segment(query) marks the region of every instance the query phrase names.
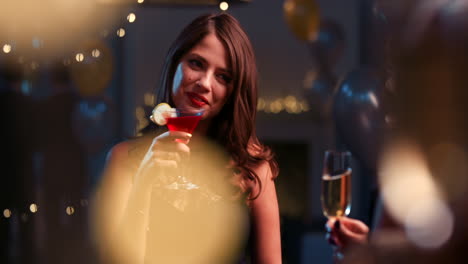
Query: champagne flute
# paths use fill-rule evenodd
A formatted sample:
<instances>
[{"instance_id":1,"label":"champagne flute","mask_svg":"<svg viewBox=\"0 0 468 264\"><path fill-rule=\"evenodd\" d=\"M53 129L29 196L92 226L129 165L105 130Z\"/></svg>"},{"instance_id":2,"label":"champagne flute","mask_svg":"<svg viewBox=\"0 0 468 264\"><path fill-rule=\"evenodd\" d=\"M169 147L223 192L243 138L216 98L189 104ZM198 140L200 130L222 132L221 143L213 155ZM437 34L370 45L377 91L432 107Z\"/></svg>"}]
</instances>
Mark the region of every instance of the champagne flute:
<instances>
[{"instance_id":1,"label":"champagne flute","mask_svg":"<svg viewBox=\"0 0 468 264\"><path fill-rule=\"evenodd\" d=\"M351 208L351 177L352 173L351 162L351 153L348 151L326 150L324 158L324 162L322 178L322 183L321 200L323 213L328 218L336 218L337 221L340 217L349 215ZM344 257L335 247L334 252L334 260L340 260Z\"/></svg>"}]
</instances>

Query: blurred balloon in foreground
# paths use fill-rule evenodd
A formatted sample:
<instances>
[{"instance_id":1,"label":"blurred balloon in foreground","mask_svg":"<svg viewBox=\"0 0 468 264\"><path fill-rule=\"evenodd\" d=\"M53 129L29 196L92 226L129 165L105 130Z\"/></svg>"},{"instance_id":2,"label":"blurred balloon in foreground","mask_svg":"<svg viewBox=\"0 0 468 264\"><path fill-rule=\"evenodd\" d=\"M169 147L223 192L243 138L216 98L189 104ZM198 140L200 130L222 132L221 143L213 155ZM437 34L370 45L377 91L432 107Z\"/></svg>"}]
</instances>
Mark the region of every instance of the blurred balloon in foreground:
<instances>
[{"instance_id":1,"label":"blurred balloon in foreground","mask_svg":"<svg viewBox=\"0 0 468 264\"><path fill-rule=\"evenodd\" d=\"M74 62L71 66L71 74L73 82L76 84L79 94L85 97L102 95L104 91L110 83L112 77L114 65L113 66L114 61L112 53L109 47L102 41L91 40L83 43L77 50L78 50L74 57Z\"/></svg>"},{"instance_id":2,"label":"blurred balloon in foreground","mask_svg":"<svg viewBox=\"0 0 468 264\"><path fill-rule=\"evenodd\" d=\"M147 218L146 239L137 240L138 236L134 233L136 223L129 221L122 225L118 218L120 213L113 211L119 201L125 201L126 197L117 197L123 193L110 194L105 192L105 184L99 192L94 208L93 223L94 237L101 246L106 254L105 258L111 260L111 263L133 263L144 255L145 263L168 263L193 264L216 263L236 263L242 254L247 238L247 208L243 199L237 199L237 189L231 184L230 177L235 181L232 170L225 167L228 161L227 155L216 145L200 138L193 138L190 143L193 151L188 165L192 174L185 174L188 180L199 188L188 189L167 188L178 177L174 171L166 170L162 171L155 167L149 168L148 172L158 176L153 183L152 188L148 216L137 212L133 220L142 223L138 217ZM129 157L130 164L137 168L153 140L153 136L145 135L131 142ZM136 171L126 171L122 170L119 178L134 178ZM144 201L133 201L141 205ZM146 252L140 251L146 247Z\"/></svg>"},{"instance_id":3,"label":"blurred balloon in foreground","mask_svg":"<svg viewBox=\"0 0 468 264\"><path fill-rule=\"evenodd\" d=\"M318 120L328 120L330 116L331 112L332 102L334 91L336 83L336 79L331 72L322 70L314 70L307 71L304 81L304 96L308 103L310 110Z\"/></svg>"},{"instance_id":4,"label":"blurred balloon in foreground","mask_svg":"<svg viewBox=\"0 0 468 264\"><path fill-rule=\"evenodd\" d=\"M90 153L97 153L110 144L115 135L116 127L116 112L115 107L110 99L106 98L95 98L91 99L83 99L75 105L72 115L72 124L74 133L83 147Z\"/></svg>"},{"instance_id":5,"label":"blurred balloon in foreground","mask_svg":"<svg viewBox=\"0 0 468 264\"><path fill-rule=\"evenodd\" d=\"M34 54L40 54L43 58L58 57L62 56L72 50L77 41L95 33L101 29L112 25L118 18L119 12L124 5L119 6L117 5L111 7L105 4L110 4L113 0L108 1L86 0L69 0L65 1L53 0L43 0L39 1L31 0L24 0L20 1L1 1L0 16L0 43L8 43L12 44L12 51L20 53L27 56Z\"/></svg>"},{"instance_id":6,"label":"blurred balloon in foreground","mask_svg":"<svg viewBox=\"0 0 468 264\"><path fill-rule=\"evenodd\" d=\"M319 29L320 19L319 9L317 3L313 0L285 0L283 7L285 20L290 29L299 40L306 41L314 41L317 37Z\"/></svg>"},{"instance_id":7,"label":"blurred balloon in foreground","mask_svg":"<svg viewBox=\"0 0 468 264\"><path fill-rule=\"evenodd\" d=\"M333 110L333 114L336 124L338 134L353 154L365 164L368 168L375 168L380 147L384 138L384 134L388 131L394 121L387 108L383 99L389 94L382 76L374 70L368 69L358 69L347 74L343 80L339 83L337 92L334 99Z\"/></svg>"},{"instance_id":8,"label":"blurred balloon in foreground","mask_svg":"<svg viewBox=\"0 0 468 264\"><path fill-rule=\"evenodd\" d=\"M341 25L333 20L325 19L320 22L319 32L317 39L313 42L311 42L309 46L314 56L324 63L325 63L329 66L334 66L342 56L346 47L346 40L345 33Z\"/></svg>"},{"instance_id":9,"label":"blurred balloon in foreground","mask_svg":"<svg viewBox=\"0 0 468 264\"><path fill-rule=\"evenodd\" d=\"M390 214L405 227L408 238L419 247L426 248L435 248L439 247L449 240L452 234L454 226L454 216L451 210L446 203L446 196L444 191L434 179L425 155L415 142L406 139L406 140L400 138L391 141L385 145L378 168L379 182L385 206Z\"/></svg>"}]
</instances>

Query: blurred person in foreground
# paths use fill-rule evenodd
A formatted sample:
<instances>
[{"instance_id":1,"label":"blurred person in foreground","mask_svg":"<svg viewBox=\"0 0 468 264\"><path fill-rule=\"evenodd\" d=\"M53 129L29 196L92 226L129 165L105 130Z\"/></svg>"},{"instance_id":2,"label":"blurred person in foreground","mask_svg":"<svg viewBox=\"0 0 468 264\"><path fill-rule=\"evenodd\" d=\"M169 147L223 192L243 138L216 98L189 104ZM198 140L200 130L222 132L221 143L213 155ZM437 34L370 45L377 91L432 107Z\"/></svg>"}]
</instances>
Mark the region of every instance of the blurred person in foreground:
<instances>
[{"instance_id":1,"label":"blurred person in foreground","mask_svg":"<svg viewBox=\"0 0 468 264\"><path fill-rule=\"evenodd\" d=\"M427 164L427 174L434 187L424 184L403 185L398 192L403 198L413 194L418 199L406 199L403 204L395 202L402 197L392 196L385 197L383 205L386 213L382 214L379 226L368 240L368 228L362 222L352 219L341 219L339 224L332 222L327 223L330 243L334 244L347 253L344 263L462 263L466 258L465 248L468 241L468 231L466 225L468 213L465 195L468 191L467 167L468 137L467 139L468 124L466 115L468 96L468 76L466 72L468 65L468 3L464 1L416 1L407 5L400 2L399 21L408 26L391 32L391 60L395 73L395 96L391 101L399 125L387 143L390 148L401 140L412 143L403 146L417 146L421 157ZM393 164L398 173L392 176L404 175L408 178L415 179L421 176L415 173L406 175L407 171L413 172L420 165L415 162L408 169L398 164ZM388 188L382 178L384 171L380 171L381 189ZM412 210L422 210L412 222ZM430 200L425 208L416 206ZM431 194L430 188L438 190ZM408 155L409 150L400 154Z\"/></svg>"},{"instance_id":2,"label":"blurred person in foreground","mask_svg":"<svg viewBox=\"0 0 468 264\"><path fill-rule=\"evenodd\" d=\"M181 32L167 53L157 94L157 104L164 102L173 107L197 110L204 109L203 116L193 134L179 131L170 131L152 124L143 130L143 137L117 144L110 152L105 173L97 193L95 206L96 233L104 249L104 259L114 263L242 263L248 259L236 255L250 255L252 263L281 263L280 228L278 206L274 180L278 173L277 165L269 148L260 143L255 132L255 123L257 100L257 71L253 49L249 39L237 20L229 14L223 13L198 16ZM199 187L192 190L170 190L164 186L173 173L190 154L192 173L198 173ZM242 236L247 232L250 239L236 239L248 243L248 253L244 254L242 243L225 244L235 240L233 236ZM232 213L238 209L230 203L240 204L240 216ZM234 189L225 188L224 184L233 185ZM220 152L209 153L212 148ZM221 204L228 204L223 210ZM222 153L228 154L224 160Z\"/></svg>"}]
</instances>

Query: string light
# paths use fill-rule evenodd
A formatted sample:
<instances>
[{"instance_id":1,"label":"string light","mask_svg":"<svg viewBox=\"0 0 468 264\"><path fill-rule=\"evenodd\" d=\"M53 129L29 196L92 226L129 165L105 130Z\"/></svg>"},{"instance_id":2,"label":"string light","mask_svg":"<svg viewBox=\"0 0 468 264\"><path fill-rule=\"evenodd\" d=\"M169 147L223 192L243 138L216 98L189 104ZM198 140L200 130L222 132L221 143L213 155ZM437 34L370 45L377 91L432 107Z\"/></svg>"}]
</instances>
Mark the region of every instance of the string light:
<instances>
[{"instance_id":1,"label":"string light","mask_svg":"<svg viewBox=\"0 0 468 264\"><path fill-rule=\"evenodd\" d=\"M121 38L125 36L125 29L123 28L121 28L117 30L117 36L121 37Z\"/></svg>"},{"instance_id":2,"label":"string light","mask_svg":"<svg viewBox=\"0 0 468 264\"><path fill-rule=\"evenodd\" d=\"M36 70L39 66L40 65L36 62L35 61L31 62L31 68L32 70Z\"/></svg>"},{"instance_id":3,"label":"string light","mask_svg":"<svg viewBox=\"0 0 468 264\"><path fill-rule=\"evenodd\" d=\"M130 13L127 17L127 20L131 23L133 23L136 19L136 15L134 13Z\"/></svg>"},{"instance_id":4,"label":"string light","mask_svg":"<svg viewBox=\"0 0 468 264\"><path fill-rule=\"evenodd\" d=\"M225 11L229 8L229 4L226 2L224 1L219 4L219 8L223 11Z\"/></svg>"},{"instance_id":5,"label":"string light","mask_svg":"<svg viewBox=\"0 0 468 264\"><path fill-rule=\"evenodd\" d=\"M34 203L32 203L29 208L32 213L36 213L38 210L38 208L36 204Z\"/></svg>"},{"instance_id":6,"label":"string light","mask_svg":"<svg viewBox=\"0 0 468 264\"><path fill-rule=\"evenodd\" d=\"M144 102L146 106L154 106L156 97L155 99L155 97L154 94L150 93L145 93L144 96Z\"/></svg>"},{"instance_id":7,"label":"string light","mask_svg":"<svg viewBox=\"0 0 468 264\"><path fill-rule=\"evenodd\" d=\"M266 113L272 113L277 114L282 112L286 112L289 114L298 114L309 111L309 107L306 100L299 100L295 96L289 95L283 98L277 98L273 100L267 100L260 97L257 104L257 110L262 111Z\"/></svg>"},{"instance_id":8,"label":"string light","mask_svg":"<svg viewBox=\"0 0 468 264\"><path fill-rule=\"evenodd\" d=\"M75 211L74 207L72 206L67 206L66 211L67 215L73 215Z\"/></svg>"},{"instance_id":9,"label":"string light","mask_svg":"<svg viewBox=\"0 0 468 264\"><path fill-rule=\"evenodd\" d=\"M91 54L93 54L91 55L95 58L98 58L100 56L100 52L99 49L93 49Z\"/></svg>"},{"instance_id":10,"label":"string light","mask_svg":"<svg viewBox=\"0 0 468 264\"><path fill-rule=\"evenodd\" d=\"M75 57L76 61L78 62L82 62L84 59L84 54L82 53L77 53Z\"/></svg>"},{"instance_id":11,"label":"string light","mask_svg":"<svg viewBox=\"0 0 468 264\"><path fill-rule=\"evenodd\" d=\"M4 209L3 214L4 217L8 219L9 218L11 217L12 212L8 209Z\"/></svg>"},{"instance_id":12,"label":"string light","mask_svg":"<svg viewBox=\"0 0 468 264\"><path fill-rule=\"evenodd\" d=\"M6 53L10 53L12 49L11 45L9 44L4 44L3 48L3 52Z\"/></svg>"}]
</instances>

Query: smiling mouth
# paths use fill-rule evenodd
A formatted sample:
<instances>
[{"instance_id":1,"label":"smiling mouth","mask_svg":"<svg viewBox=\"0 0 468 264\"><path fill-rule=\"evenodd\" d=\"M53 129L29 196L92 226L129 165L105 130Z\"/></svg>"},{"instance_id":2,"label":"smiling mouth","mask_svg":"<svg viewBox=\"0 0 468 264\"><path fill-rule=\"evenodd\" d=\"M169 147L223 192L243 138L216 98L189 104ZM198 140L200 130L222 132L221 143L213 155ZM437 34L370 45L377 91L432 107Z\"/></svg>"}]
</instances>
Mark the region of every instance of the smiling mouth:
<instances>
[{"instance_id":1,"label":"smiling mouth","mask_svg":"<svg viewBox=\"0 0 468 264\"><path fill-rule=\"evenodd\" d=\"M205 105L208 105L208 103L206 99L194 93L188 93L188 97L193 105L197 107L201 107Z\"/></svg>"}]
</instances>

